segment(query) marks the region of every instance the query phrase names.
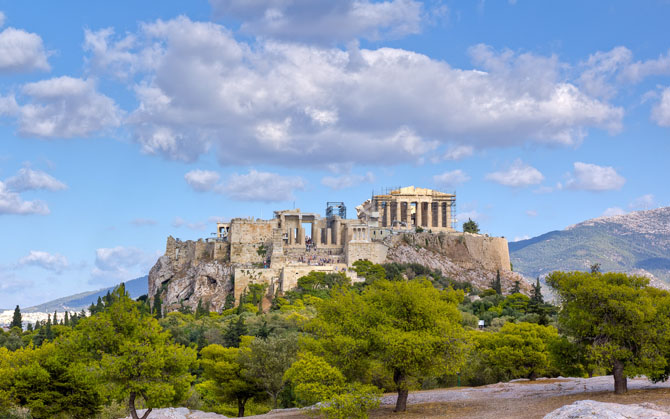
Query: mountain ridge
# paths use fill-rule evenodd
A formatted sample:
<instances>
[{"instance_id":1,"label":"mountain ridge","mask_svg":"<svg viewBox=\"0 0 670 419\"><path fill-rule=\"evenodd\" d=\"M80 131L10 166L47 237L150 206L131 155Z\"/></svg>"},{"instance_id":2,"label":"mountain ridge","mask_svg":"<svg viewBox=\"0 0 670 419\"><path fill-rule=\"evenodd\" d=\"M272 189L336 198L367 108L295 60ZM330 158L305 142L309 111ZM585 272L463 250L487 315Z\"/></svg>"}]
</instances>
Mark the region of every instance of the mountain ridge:
<instances>
[{"instance_id":1,"label":"mountain ridge","mask_svg":"<svg viewBox=\"0 0 670 419\"><path fill-rule=\"evenodd\" d=\"M628 214L590 219L567 227L563 230L555 230L530 239L509 243L510 257L516 271L530 277L543 276L555 270L589 270L592 264L599 263L603 271L623 272L650 275L665 282L670 282L670 207L662 207L656 209L632 212Z\"/></svg>"}]
</instances>

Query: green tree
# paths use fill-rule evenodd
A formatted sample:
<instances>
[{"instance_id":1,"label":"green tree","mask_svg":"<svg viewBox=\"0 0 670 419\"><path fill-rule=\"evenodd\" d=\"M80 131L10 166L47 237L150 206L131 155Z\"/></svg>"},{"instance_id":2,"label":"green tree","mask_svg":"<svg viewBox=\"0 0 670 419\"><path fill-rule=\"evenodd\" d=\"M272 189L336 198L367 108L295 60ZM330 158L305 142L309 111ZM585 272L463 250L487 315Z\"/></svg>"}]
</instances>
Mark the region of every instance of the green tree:
<instances>
[{"instance_id":1,"label":"green tree","mask_svg":"<svg viewBox=\"0 0 670 419\"><path fill-rule=\"evenodd\" d=\"M242 353L250 351L249 346L250 341L254 337L245 337L240 348L228 348L215 344L204 347L201 352L201 363L206 381L197 386L205 393L213 393L219 400L236 402L238 407L238 417L244 417L246 403L255 396L262 394L263 390L260 386L258 379L245 372Z\"/></svg>"},{"instance_id":2,"label":"green tree","mask_svg":"<svg viewBox=\"0 0 670 419\"><path fill-rule=\"evenodd\" d=\"M70 324L70 322L69 313L67 309L64 314L64 318L63 323L64 326L69 326Z\"/></svg>"},{"instance_id":3,"label":"green tree","mask_svg":"<svg viewBox=\"0 0 670 419\"><path fill-rule=\"evenodd\" d=\"M15 327L21 328L22 330L22 317L19 305L17 305L14 311L12 321L10 324L10 328Z\"/></svg>"},{"instance_id":4,"label":"green tree","mask_svg":"<svg viewBox=\"0 0 670 419\"><path fill-rule=\"evenodd\" d=\"M463 224L463 232L478 234L480 230L478 224L474 221L469 218L468 221Z\"/></svg>"},{"instance_id":5,"label":"green tree","mask_svg":"<svg viewBox=\"0 0 670 419\"><path fill-rule=\"evenodd\" d=\"M227 327L223 337L224 343L226 347L239 347L241 341L243 336L248 334L248 331L244 322L244 319L242 315L238 315L236 320L231 320Z\"/></svg>"},{"instance_id":6,"label":"green tree","mask_svg":"<svg viewBox=\"0 0 670 419\"><path fill-rule=\"evenodd\" d=\"M209 314L209 310L203 305L202 300L203 299L199 299L198 302L195 313L195 318L198 319L203 318L201 317L206 316Z\"/></svg>"},{"instance_id":7,"label":"green tree","mask_svg":"<svg viewBox=\"0 0 670 419\"><path fill-rule=\"evenodd\" d=\"M492 282L491 287L491 288L495 290L498 295L502 295L502 289L500 271L498 270L496 275L496 279Z\"/></svg>"},{"instance_id":8,"label":"green tree","mask_svg":"<svg viewBox=\"0 0 670 419\"><path fill-rule=\"evenodd\" d=\"M309 406L328 399L342 391L345 385L346 379L339 369L329 364L326 360L321 357L309 352L304 352L299 355L299 359L291 365L284 375L285 380L290 381L293 386L297 401L300 406Z\"/></svg>"},{"instance_id":9,"label":"green tree","mask_svg":"<svg viewBox=\"0 0 670 419\"><path fill-rule=\"evenodd\" d=\"M152 312L155 318L158 319L162 318L163 316L162 303L160 293L161 292L157 291L154 297L154 303Z\"/></svg>"},{"instance_id":10,"label":"green tree","mask_svg":"<svg viewBox=\"0 0 670 419\"><path fill-rule=\"evenodd\" d=\"M614 377L614 389L616 394L627 393L627 377L645 374L649 376L660 374L668 365L665 357L668 335L667 326L670 303L670 293L648 287L648 279L619 273L592 274L583 272L554 272L547 277L547 281L556 291L562 304L562 308L559 314L559 323L563 331L589 350L591 357L600 365L612 370Z\"/></svg>"},{"instance_id":11,"label":"green tree","mask_svg":"<svg viewBox=\"0 0 670 419\"><path fill-rule=\"evenodd\" d=\"M378 280L386 278L386 272L383 266L378 264L374 264L367 260L358 260L353 263L354 269L359 277L365 278L368 284Z\"/></svg>"},{"instance_id":12,"label":"green tree","mask_svg":"<svg viewBox=\"0 0 670 419\"><path fill-rule=\"evenodd\" d=\"M514 285L512 289L511 294L519 293L521 292L520 287L520 281L516 280L518 281L514 281Z\"/></svg>"},{"instance_id":13,"label":"green tree","mask_svg":"<svg viewBox=\"0 0 670 419\"><path fill-rule=\"evenodd\" d=\"M461 319L457 306L463 298L463 292L449 289L444 291L437 290L425 277L407 281L396 281L380 280L373 283L360 294L350 289L339 289L334 292L332 298L317 304L317 315L310 328L320 339L321 349L350 379L362 374L373 361L392 376L398 395L395 411L404 411L412 380L433 373L455 373L463 362L466 336L460 323Z\"/></svg>"},{"instance_id":14,"label":"green tree","mask_svg":"<svg viewBox=\"0 0 670 419\"><path fill-rule=\"evenodd\" d=\"M601 273L601 264L599 263L594 263L590 266L590 270L591 274L596 274Z\"/></svg>"},{"instance_id":15,"label":"green tree","mask_svg":"<svg viewBox=\"0 0 670 419\"><path fill-rule=\"evenodd\" d=\"M544 374L549 370L551 358L550 346L553 341L558 338L558 333L555 327L522 322L517 324L508 322L504 324L499 332L478 332L474 333L476 345L476 350L482 358L484 365L494 371L499 380L507 381L511 379L524 377L534 380L540 375Z\"/></svg>"},{"instance_id":16,"label":"green tree","mask_svg":"<svg viewBox=\"0 0 670 419\"><path fill-rule=\"evenodd\" d=\"M273 408L277 408L277 397L285 387L284 376L286 371L296 359L298 347L297 344L297 336L291 335L281 337L269 337L265 340L261 339L254 339L249 345L249 351L242 352L243 357L242 362L246 367L246 373L250 377L258 378L260 387L272 398Z\"/></svg>"},{"instance_id":17,"label":"green tree","mask_svg":"<svg viewBox=\"0 0 670 419\"><path fill-rule=\"evenodd\" d=\"M189 368L196 363L196 350L172 343L169 333L162 329L155 318L140 315L138 304L130 299L123 289L119 287L109 299L114 302L102 312L80 321L73 337L73 345L82 352L87 354L99 365L100 371L110 397L119 401L128 400L128 406L133 419L138 419L135 407L135 401L137 397L143 398L148 408L143 418L147 417L152 408L173 405L183 400L187 397L193 377L189 372Z\"/></svg>"}]
</instances>

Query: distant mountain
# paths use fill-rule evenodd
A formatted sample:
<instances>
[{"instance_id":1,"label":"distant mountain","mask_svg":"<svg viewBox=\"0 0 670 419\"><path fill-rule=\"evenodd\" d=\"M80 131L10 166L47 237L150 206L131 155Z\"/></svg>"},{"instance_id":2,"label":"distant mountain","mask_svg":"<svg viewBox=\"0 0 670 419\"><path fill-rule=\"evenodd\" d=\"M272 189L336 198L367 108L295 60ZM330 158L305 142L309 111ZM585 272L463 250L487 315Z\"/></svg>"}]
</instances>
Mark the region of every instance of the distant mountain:
<instances>
[{"instance_id":1,"label":"distant mountain","mask_svg":"<svg viewBox=\"0 0 670 419\"><path fill-rule=\"evenodd\" d=\"M634 212L618 216L595 218L569 227L561 231L553 231L531 239L509 243L510 257L514 270L532 278L544 275L555 270L571 271L575 270L588 271L593 263L599 263L603 272L612 271L652 275L665 282L670 282L670 206L651 210Z\"/></svg>"},{"instance_id":2,"label":"distant mountain","mask_svg":"<svg viewBox=\"0 0 670 419\"><path fill-rule=\"evenodd\" d=\"M63 312L66 308L71 311L79 311L87 308L93 303L97 302L98 297L101 297L114 290L118 285L112 287L81 293L66 297L61 298L31 307L20 310L25 313L38 312L45 312L49 313L55 311ZM131 298L135 299L142 295L147 294L148 290L148 277L145 276L125 282L124 284L127 292L130 294Z\"/></svg>"}]
</instances>

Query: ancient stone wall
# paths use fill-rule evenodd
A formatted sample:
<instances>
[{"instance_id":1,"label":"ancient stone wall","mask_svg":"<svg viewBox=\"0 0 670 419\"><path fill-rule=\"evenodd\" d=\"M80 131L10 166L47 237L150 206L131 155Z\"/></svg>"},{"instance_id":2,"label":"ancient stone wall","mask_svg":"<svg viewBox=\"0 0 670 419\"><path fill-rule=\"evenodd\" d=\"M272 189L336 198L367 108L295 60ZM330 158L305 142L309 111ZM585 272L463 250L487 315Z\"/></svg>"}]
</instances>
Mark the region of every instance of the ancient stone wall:
<instances>
[{"instance_id":1,"label":"ancient stone wall","mask_svg":"<svg viewBox=\"0 0 670 419\"><path fill-rule=\"evenodd\" d=\"M231 223L229 236L230 248L230 262L238 264L246 264L263 263L265 259L264 255L259 255L258 251L261 245L265 246L268 255L271 250L273 235L273 228L277 228L277 220L264 221L260 220L255 221L240 219L233 219Z\"/></svg>"},{"instance_id":2,"label":"ancient stone wall","mask_svg":"<svg viewBox=\"0 0 670 419\"><path fill-rule=\"evenodd\" d=\"M348 265L351 266L356 260L368 260L374 263L380 264L385 262L387 254L388 246L387 246L381 242L349 242L346 247L346 260Z\"/></svg>"},{"instance_id":3,"label":"ancient stone wall","mask_svg":"<svg viewBox=\"0 0 670 419\"><path fill-rule=\"evenodd\" d=\"M268 286L267 295L275 295L279 287L279 283L281 275L281 269L275 269L269 268L265 269L259 268L236 268L234 271L234 294L236 304L239 303L240 297L248 288L249 284L267 284Z\"/></svg>"}]
</instances>

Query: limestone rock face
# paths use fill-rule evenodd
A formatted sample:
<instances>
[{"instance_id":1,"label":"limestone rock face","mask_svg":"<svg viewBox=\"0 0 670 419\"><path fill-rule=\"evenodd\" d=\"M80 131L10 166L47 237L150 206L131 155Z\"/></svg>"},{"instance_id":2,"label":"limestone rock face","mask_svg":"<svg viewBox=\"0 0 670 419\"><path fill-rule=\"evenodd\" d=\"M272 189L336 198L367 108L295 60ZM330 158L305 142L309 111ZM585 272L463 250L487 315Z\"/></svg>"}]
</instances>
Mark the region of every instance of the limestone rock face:
<instances>
[{"instance_id":1,"label":"limestone rock face","mask_svg":"<svg viewBox=\"0 0 670 419\"><path fill-rule=\"evenodd\" d=\"M223 308L227 294L234 292L232 279L233 269L229 264L214 260L207 261L195 259L189 260L184 263L177 263L166 255L162 255L149 273L149 297L153 298L159 290L164 308L168 311L179 308L182 304L195 310L200 300L213 311L219 311Z\"/></svg>"},{"instance_id":2,"label":"limestone rock face","mask_svg":"<svg viewBox=\"0 0 670 419\"><path fill-rule=\"evenodd\" d=\"M147 419L227 419L227 417L216 413L197 411L192 411L186 408L164 408L160 409L153 409L150 413ZM137 410L138 416L142 416L147 411L143 409L141 410ZM131 419L128 417L124 419Z\"/></svg>"},{"instance_id":3,"label":"limestone rock face","mask_svg":"<svg viewBox=\"0 0 670 419\"><path fill-rule=\"evenodd\" d=\"M580 418L599 419L649 418L670 418L670 414L660 410L654 409L656 406L626 405L611 403L606 403L589 400L578 401L555 410L544 416L544 419L576 419Z\"/></svg>"},{"instance_id":4,"label":"limestone rock face","mask_svg":"<svg viewBox=\"0 0 670 419\"><path fill-rule=\"evenodd\" d=\"M387 262L408 263L417 263L431 268L440 270L444 275L458 281L467 281L481 289L489 288L496 277L498 271L500 272L503 291L508 292L513 288L515 282L519 281L522 292L529 294L532 286L522 275L511 271L507 241L502 238L466 233L437 234L425 233L410 233L393 236L388 239L389 249L387 253Z\"/></svg>"}]
</instances>

